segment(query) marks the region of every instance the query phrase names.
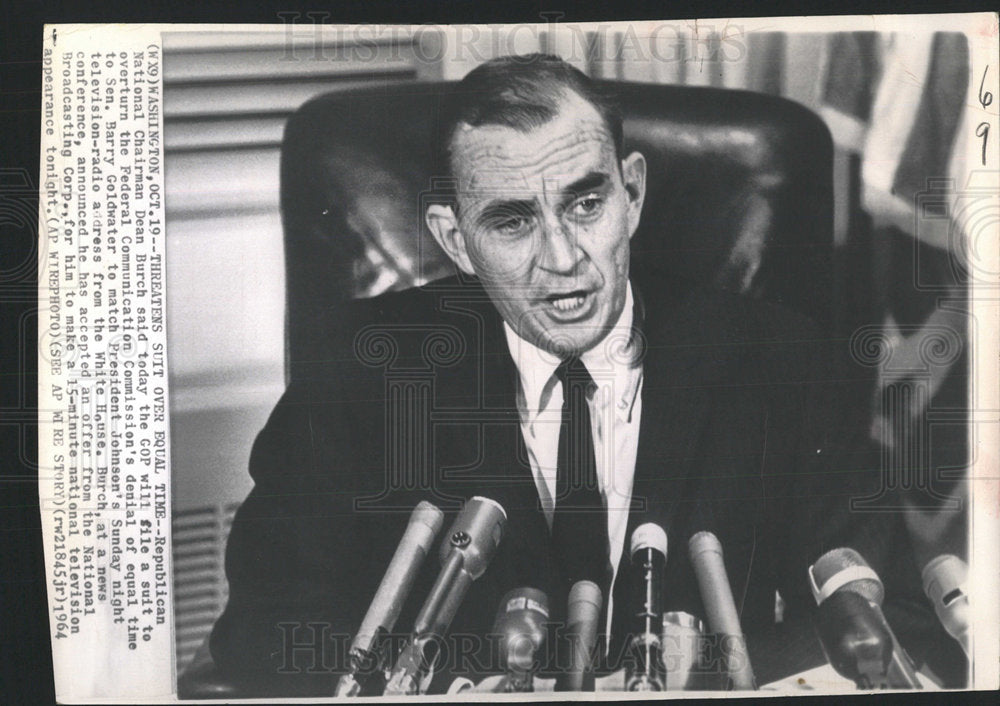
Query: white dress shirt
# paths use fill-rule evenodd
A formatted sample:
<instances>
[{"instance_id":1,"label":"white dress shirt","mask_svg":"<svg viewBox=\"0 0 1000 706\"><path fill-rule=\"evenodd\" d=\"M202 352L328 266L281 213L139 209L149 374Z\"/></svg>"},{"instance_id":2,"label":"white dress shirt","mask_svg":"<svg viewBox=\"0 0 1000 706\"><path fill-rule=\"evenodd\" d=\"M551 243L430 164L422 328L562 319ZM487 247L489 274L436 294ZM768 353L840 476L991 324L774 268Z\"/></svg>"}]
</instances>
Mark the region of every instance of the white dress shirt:
<instances>
[{"instance_id":1,"label":"white dress shirt","mask_svg":"<svg viewBox=\"0 0 1000 706\"><path fill-rule=\"evenodd\" d=\"M610 634L613 588L624 547L635 468L641 411L642 367L631 362L635 343L632 339L633 294L629 283L625 305L619 319L603 340L579 357L596 383L596 391L588 398L592 427L598 485L608 511L608 537L613 574L611 589L605 598L608 604L606 628ZM505 322L504 327L509 349L518 370L520 382L517 399L521 428L542 508L551 528L555 503L558 451L563 395L562 386L554 374L561 360L521 338Z\"/></svg>"}]
</instances>

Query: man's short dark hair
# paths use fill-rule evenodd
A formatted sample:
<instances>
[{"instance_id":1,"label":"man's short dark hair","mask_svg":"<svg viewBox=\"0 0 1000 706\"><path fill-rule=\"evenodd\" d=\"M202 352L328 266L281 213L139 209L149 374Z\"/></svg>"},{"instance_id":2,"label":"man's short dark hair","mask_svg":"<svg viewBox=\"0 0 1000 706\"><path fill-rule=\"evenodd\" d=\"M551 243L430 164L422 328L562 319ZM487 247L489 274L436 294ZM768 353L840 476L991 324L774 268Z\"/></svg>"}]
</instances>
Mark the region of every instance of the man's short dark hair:
<instances>
[{"instance_id":1,"label":"man's short dark hair","mask_svg":"<svg viewBox=\"0 0 1000 706\"><path fill-rule=\"evenodd\" d=\"M508 127L527 133L549 122L557 115L565 91L572 91L594 106L604 122L613 141L618 159L623 155L623 132L621 111L611 94L582 72L555 55L535 53L499 57L486 62L471 71L448 92L439 125L436 154L439 175L452 175L451 152L453 137L460 124L473 126L496 125Z\"/></svg>"}]
</instances>

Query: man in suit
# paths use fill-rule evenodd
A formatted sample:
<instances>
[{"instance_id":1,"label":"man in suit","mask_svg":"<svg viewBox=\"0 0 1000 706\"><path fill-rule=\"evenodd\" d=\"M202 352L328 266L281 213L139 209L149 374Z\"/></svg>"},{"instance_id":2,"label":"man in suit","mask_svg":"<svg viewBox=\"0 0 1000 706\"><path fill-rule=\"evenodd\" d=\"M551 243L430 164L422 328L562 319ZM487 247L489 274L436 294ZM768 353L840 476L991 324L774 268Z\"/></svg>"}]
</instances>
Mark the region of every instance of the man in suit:
<instances>
[{"instance_id":1,"label":"man in suit","mask_svg":"<svg viewBox=\"0 0 1000 706\"><path fill-rule=\"evenodd\" d=\"M566 593L573 580L592 579L605 594L604 653L612 667L626 640L629 591L628 539L636 526L653 520L669 534L665 608L705 615L685 549L690 534L708 528L722 540L730 582L751 648L774 628L776 592L783 598L785 623L806 625L799 638L817 652L807 621L811 600L805 570L824 550L853 545L887 578L920 592L914 568L887 564L897 523L850 513L850 498L875 495L880 478L845 380L828 365L830 350L811 322L786 310L703 289L685 290L654 263L631 263L629 243L640 221L647 170L642 154L624 152L621 117L584 75L553 57L495 59L476 69L458 85L441 129L443 168L456 180L453 197L427 207L426 225L460 272L456 278L354 304L354 356L338 351L291 384L255 443L249 468L256 485L236 516L226 553L230 600L211 637L212 654L220 668L272 693L330 693L349 637L357 629L416 501L429 499L452 516L471 495L487 496L503 504L509 518L498 555L465 599L451 627L455 639L442 656L441 674L481 676L496 666L481 637L489 633L500 598L510 588L529 585L547 591L555 623L564 617ZM436 566L424 569L397 625L405 632L436 574Z\"/></svg>"}]
</instances>

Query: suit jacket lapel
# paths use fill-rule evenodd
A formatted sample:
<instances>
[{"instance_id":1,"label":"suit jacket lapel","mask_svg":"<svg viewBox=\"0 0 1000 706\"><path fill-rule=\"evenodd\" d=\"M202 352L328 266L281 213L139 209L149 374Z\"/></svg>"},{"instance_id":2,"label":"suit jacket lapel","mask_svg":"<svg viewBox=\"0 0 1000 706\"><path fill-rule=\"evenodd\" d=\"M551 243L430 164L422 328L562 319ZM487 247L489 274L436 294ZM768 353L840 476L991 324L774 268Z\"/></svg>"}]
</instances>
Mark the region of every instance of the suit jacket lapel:
<instances>
[{"instance_id":1,"label":"suit jacket lapel","mask_svg":"<svg viewBox=\"0 0 1000 706\"><path fill-rule=\"evenodd\" d=\"M443 446L456 448L464 470L450 474L455 493L462 496L481 495L494 499L504 507L508 516L504 537L490 573L496 579L495 594L517 586L535 586L544 590L545 576L549 574L548 527L541 511L533 476L521 432L517 403L517 370L509 351L503 329L503 320L480 285L472 283L459 294L442 298L442 307L462 317L469 325L466 330L467 360L460 370L442 375L442 394L469 395L469 390L477 390L448 434L449 442ZM488 599L499 601L499 594Z\"/></svg>"},{"instance_id":2,"label":"suit jacket lapel","mask_svg":"<svg viewBox=\"0 0 1000 706\"><path fill-rule=\"evenodd\" d=\"M661 275L639 270L633 274L633 288L638 302L648 301L647 292L656 292L655 305L646 307L642 328L645 349L643 366L642 412L633 490L632 510L628 526L629 537L636 526L648 522L660 524L669 534L685 490L685 486L695 465L691 461L697 454L700 437L708 417L710 396L705 390L709 370L704 363L700 349L692 338L690 322L686 318L685 297Z\"/></svg>"}]
</instances>

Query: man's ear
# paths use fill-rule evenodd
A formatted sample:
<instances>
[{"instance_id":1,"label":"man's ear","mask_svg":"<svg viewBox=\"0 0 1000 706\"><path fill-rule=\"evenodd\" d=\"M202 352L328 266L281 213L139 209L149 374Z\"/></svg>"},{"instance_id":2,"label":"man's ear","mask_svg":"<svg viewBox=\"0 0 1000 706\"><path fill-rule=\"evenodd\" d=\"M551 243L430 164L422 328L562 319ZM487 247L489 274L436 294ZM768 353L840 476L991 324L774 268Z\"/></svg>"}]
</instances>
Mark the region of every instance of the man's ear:
<instances>
[{"instance_id":1,"label":"man's ear","mask_svg":"<svg viewBox=\"0 0 1000 706\"><path fill-rule=\"evenodd\" d=\"M435 240L455 264L465 273L470 275L475 274L467 251L464 236L459 227L457 218L452 207L441 204L432 204L427 207L425 215L425 221Z\"/></svg>"},{"instance_id":2,"label":"man's ear","mask_svg":"<svg viewBox=\"0 0 1000 706\"><path fill-rule=\"evenodd\" d=\"M646 189L646 162L644 156L638 152L633 152L622 161L622 174L624 186L628 197L628 224L630 237L635 233L638 227Z\"/></svg>"}]
</instances>

